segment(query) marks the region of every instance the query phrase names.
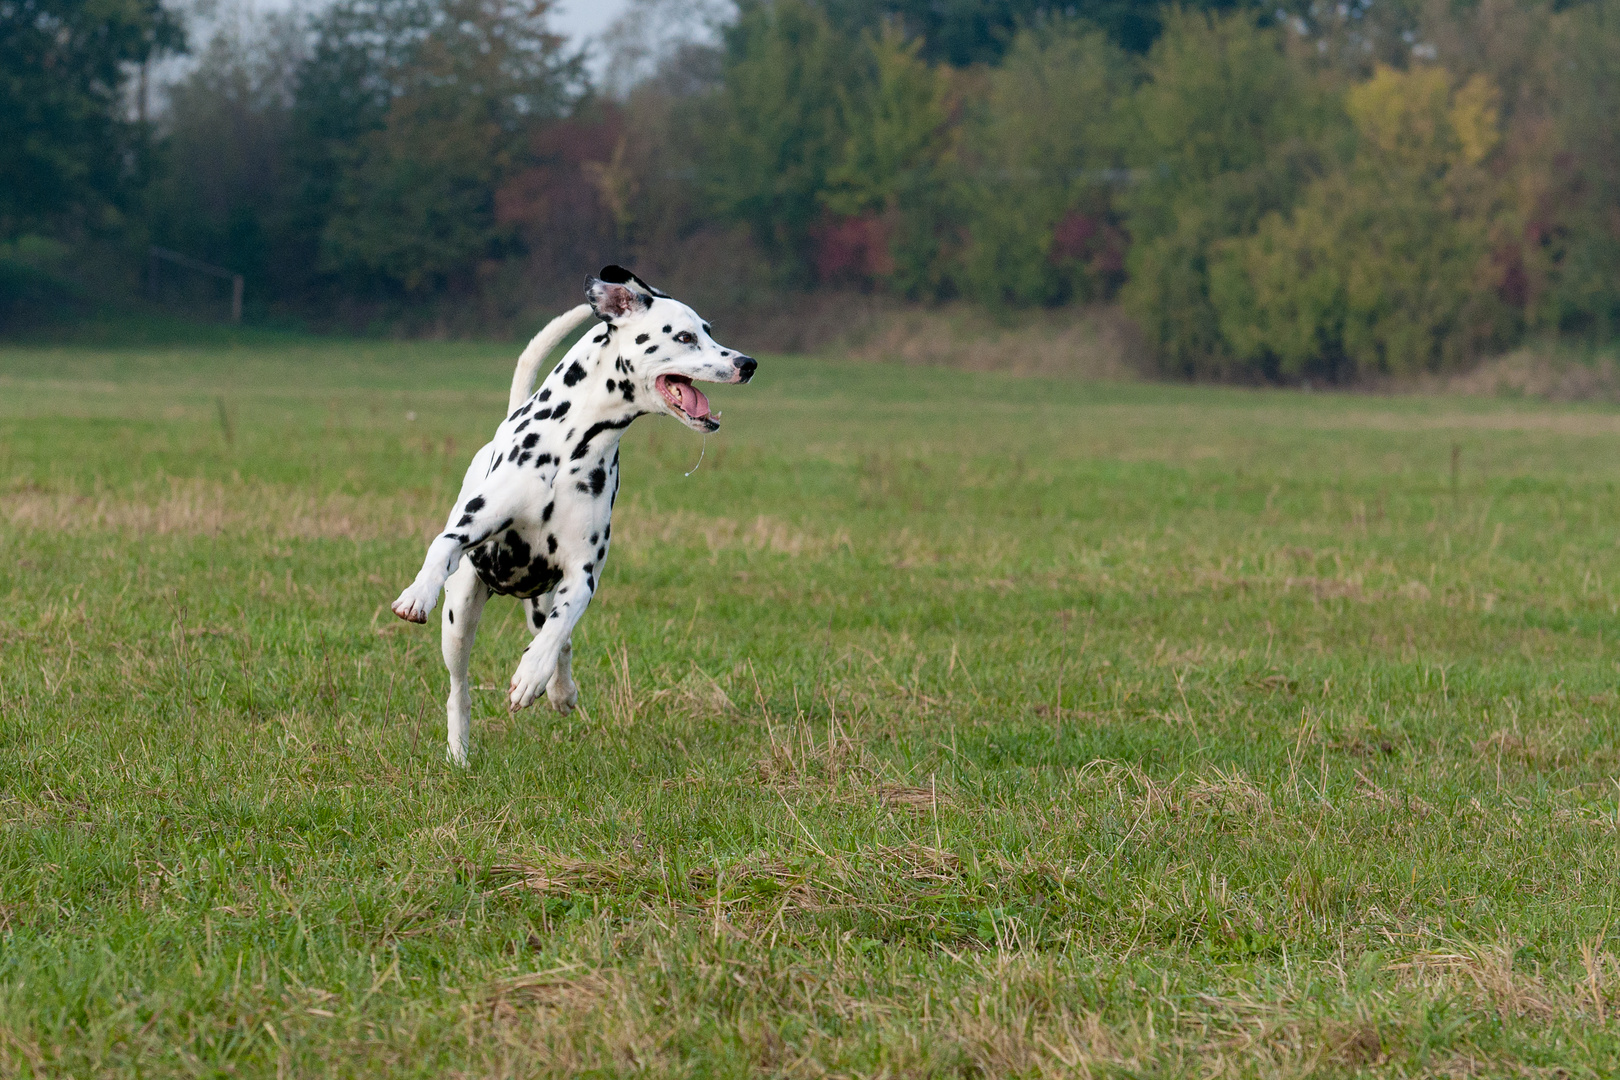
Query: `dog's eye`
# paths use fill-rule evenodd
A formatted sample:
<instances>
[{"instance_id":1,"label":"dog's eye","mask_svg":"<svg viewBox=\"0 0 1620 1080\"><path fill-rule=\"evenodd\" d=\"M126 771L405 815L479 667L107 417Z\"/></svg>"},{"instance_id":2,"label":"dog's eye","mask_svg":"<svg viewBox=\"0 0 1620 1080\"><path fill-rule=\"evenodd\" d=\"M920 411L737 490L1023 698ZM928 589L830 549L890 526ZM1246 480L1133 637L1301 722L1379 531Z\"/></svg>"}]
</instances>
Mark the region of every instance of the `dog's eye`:
<instances>
[{"instance_id":1,"label":"dog's eye","mask_svg":"<svg viewBox=\"0 0 1620 1080\"><path fill-rule=\"evenodd\" d=\"M675 335L674 340L679 343L684 344L691 344L695 343L696 339L695 335L689 331L683 331Z\"/></svg>"}]
</instances>

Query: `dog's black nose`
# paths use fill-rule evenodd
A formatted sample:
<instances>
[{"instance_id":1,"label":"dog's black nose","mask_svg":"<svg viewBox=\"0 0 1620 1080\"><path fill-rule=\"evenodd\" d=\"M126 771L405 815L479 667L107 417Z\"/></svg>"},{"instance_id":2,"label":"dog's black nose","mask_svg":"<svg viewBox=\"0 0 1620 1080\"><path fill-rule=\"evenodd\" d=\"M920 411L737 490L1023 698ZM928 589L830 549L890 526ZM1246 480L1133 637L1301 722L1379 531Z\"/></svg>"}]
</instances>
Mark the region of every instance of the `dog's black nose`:
<instances>
[{"instance_id":1,"label":"dog's black nose","mask_svg":"<svg viewBox=\"0 0 1620 1080\"><path fill-rule=\"evenodd\" d=\"M746 383L750 381L757 368L757 363L755 359L745 356L741 356L734 361L739 373L739 382Z\"/></svg>"}]
</instances>

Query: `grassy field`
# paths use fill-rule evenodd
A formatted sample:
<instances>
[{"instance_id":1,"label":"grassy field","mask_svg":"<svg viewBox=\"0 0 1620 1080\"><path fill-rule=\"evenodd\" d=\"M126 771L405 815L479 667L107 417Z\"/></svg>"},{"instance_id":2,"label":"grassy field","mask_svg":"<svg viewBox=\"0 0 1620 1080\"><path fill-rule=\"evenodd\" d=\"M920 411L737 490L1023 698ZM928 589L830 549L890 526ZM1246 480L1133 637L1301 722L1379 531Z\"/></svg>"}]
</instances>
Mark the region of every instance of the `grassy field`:
<instances>
[{"instance_id":1,"label":"grassy field","mask_svg":"<svg viewBox=\"0 0 1620 1080\"><path fill-rule=\"evenodd\" d=\"M471 453L499 418L514 351L506 347L287 344L167 350L0 349L0 1076L291 1076L346 1075L1600 1076L1620 1071L1620 613L1620 411L1495 400L1365 397L1055 381L769 358L754 383L714 394L727 419L693 475L702 440L667 421L643 420L624 439L624 486L605 583L575 640L583 710L506 715L500 695L526 637L513 602L493 601L478 646L472 768L447 766L437 630L399 624L385 607L411 577Z\"/></svg>"}]
</instances>

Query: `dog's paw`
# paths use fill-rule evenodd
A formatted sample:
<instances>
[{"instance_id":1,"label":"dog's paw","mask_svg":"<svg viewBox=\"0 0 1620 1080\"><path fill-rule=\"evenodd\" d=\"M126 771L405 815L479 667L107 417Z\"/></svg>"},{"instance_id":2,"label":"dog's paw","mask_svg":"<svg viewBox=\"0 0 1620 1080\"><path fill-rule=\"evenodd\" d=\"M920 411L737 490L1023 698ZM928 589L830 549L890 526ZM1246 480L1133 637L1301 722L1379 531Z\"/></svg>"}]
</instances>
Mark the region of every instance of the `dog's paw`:
<instances>
[{"instance_id":1,"label":"dog's paw","mask_svg":"<svg viewBox=\"0 0 1620 1080\"><path fill-rule=\"evenodd\" d=\"M547 688L547 697L554 710L560 714L566 715L572 712L578 703L579 697L578 687L571 680L565 684L554 678Z\"/></svg>"},{"instance_id":2,"label":"dog's paw","mask_svg":"<svg viewBox=\"0 0 1620 1080\"><path fill-rule=\"evenodd\" d=\"M391 606L391 610L399 617L406 621L419 624L425 623L433 605L430 601L426 601L415 595L413 589L407 589Z\"/></svg>"},{"instance_id":3,"label":"dog's paw","mask_svg":"<svg viewBox=\"0 0 1620 1080\"><path fill-rule=\"evenodd\" d=\"M520 663L509 684L509 711L514 712L527 708L540 696L544 689L544 681L533 674L528 663Z\"/></svg>"}]
</instances>

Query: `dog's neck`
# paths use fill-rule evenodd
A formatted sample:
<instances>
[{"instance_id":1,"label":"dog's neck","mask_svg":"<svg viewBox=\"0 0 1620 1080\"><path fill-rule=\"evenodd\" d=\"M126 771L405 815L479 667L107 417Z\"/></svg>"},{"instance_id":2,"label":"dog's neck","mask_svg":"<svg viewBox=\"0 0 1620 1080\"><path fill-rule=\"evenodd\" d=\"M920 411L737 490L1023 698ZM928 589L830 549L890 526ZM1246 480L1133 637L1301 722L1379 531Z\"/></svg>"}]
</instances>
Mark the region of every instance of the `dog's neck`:
<instances>
[{"instance_id":1,"label":"dog's neck","mask_svg":"<svg viewBox=\"0 0 1620 1080\"><path fill-rule=\"evenodd\" d=\"M611 451L633 420L649 411L645 406L646 392L637 377L634 359L621 355L617 340L623 333L604 325L578 341L548 375L523 408L555 430L586 434L594 451Z\"/></svg>"}]
</instances>

